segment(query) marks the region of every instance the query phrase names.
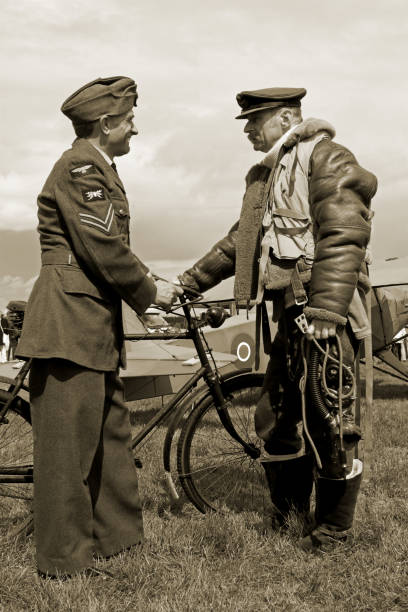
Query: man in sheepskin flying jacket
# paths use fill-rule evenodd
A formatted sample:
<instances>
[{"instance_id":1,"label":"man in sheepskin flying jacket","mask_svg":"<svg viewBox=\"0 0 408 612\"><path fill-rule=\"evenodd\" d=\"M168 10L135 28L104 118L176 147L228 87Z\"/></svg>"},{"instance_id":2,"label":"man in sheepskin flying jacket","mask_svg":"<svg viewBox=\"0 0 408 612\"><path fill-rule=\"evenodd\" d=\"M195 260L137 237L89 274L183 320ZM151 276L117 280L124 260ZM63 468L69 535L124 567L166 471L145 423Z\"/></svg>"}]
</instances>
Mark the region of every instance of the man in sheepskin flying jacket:
<instances>
[{"instance_id":1,"label":"man in sheepskin flying jacket","mask_svg":"<svg viewBox=\"0 0 408 612\"><path fill-rule=\"evenodd\" d=\"M262 459L275 511L275 524L284 527L291 509L307 517L314 473L316 477L316 499L315 520L303 537L301 545L304 550L327 549L349 537L362 473L362 462L351 458L351 450L361 437L352 415L353 365L360 340L371 333L363 301L369 284L365 271L365 256L371 228L370 202L377 189L377 178L360 166L351 152L333 141L335 130L328 122L317 119L301 119L301 100L307 92L302 88L269 88L238 93L237 100L242 110L237 119L246 119L244 130L255 150L266 154L263 160L251 168L246 178L246 188L240 218L227 235L191 268L179 276L182 283L203 292L235 273L235 299L239 304L256 305L263 331L264 346L270 357L261 397L256 408L255 427L258 435L264 442L265 455ZM299 382L304 371L304 355L310 358L314 347L315 371L309 367L306 390L299 390ZM273 303L273 319L278 322L278 330L272 342L269 335L267 302ZM330 354L324 367L319 347ZM322 389L319 378L325 367L326 386ZM298 427L303 419L304 443Z\"/></svg>"}]
</instances>

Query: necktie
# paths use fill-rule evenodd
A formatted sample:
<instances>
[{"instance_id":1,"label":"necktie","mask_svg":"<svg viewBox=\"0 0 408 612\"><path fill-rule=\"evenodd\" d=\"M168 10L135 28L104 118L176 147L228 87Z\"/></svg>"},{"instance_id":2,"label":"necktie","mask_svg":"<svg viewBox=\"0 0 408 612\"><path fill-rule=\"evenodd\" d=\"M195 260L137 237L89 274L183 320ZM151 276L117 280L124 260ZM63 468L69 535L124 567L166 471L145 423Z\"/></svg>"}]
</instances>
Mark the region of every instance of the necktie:
<instances>
[{"instance_id":1,"label":"necktie","mask_svg":"<svg viewBox=\"0 0 408 612\"><path fill-rule=\"evenodd\" d=\"M113 170L117 173L117 168L115 163L113 161L111 165L111 166Z\"/></svg>"}]
</instances>

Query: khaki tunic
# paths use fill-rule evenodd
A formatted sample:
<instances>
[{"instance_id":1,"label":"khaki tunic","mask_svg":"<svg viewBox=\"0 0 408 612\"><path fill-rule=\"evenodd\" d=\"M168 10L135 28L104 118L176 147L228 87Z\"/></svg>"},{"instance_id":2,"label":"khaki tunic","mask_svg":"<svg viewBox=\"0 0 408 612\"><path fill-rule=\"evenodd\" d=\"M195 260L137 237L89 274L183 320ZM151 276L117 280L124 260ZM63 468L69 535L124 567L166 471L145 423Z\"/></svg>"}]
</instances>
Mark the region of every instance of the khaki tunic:
<instances>
[{"instance_id":1,"label":"khaki tunic","mask_svg":"<svg viewBox=\"0 0 408 612\"><path fill-rule=\"evenodd\" d=\"M129 248L129 207L124 187L116 172L90 143L83 139L77 139L70 150L64 153L54 166L38 199L38 218L43 267L31 293L25 315L22 335L15 355L24 358L63 358L89 368L106 371L116 370L121 352L124 361L121 298L140 315L153 302L156 292L155 284L147 275L148 269Z\"/></svg>"}]
</instances>

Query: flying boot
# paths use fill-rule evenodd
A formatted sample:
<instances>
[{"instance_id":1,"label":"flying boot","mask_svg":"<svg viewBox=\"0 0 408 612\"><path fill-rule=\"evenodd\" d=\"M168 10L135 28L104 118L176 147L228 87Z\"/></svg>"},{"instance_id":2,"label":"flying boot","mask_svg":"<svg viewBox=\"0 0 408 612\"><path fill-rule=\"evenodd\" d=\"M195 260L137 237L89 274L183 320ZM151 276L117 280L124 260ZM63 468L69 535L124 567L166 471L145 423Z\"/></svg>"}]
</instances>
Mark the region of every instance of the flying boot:
<instances>
[{"instance_id":1,"label":"flying boot","mask_svg":"<svg viewBox=\"0 0 408 612\"><path fill-rule=\"evenodd\" d=\"M362 476L362 462L354 458L352 471L343 479L334 479L318 477L316 483L316 502L315 517L316 523L314 529L305 537L301 541L300 545L303 550L310 551L319 549L324 552L331 550L336 544L343 543L350 538L356 503Z\"/></svg>"},{"instance_id":2,"label":"flying boot","mask_svg":"<svg viewBox=\"0 0 408 612\"><path fill-rule=\"evenodd\" d=\"M310 500L313 484L313 458L307 454L294 459L261 462L265 472L270 492L271 501L274 507L273 523L273 527L277 529L283 527L287 527L287 520L290 512L294 511L299 514L305 522L308 520L310 508Z\"/></svg>"}]
</instances>

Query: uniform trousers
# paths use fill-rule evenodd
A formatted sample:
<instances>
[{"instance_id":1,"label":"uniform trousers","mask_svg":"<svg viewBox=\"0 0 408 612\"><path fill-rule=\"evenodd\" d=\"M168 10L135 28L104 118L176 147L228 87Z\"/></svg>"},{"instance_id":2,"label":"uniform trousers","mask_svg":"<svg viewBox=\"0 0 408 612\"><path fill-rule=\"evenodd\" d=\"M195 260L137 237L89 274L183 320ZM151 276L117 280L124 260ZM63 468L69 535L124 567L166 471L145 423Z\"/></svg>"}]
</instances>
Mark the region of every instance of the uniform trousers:
<instances>
[{"instance_id":1,"label":"uniform trousers","mask_svg":"<svg viewBox=\"0 0 408 612\"><path fill-rule=\"evenodd\" d=\"M34 445L34 524L38 570L47 574L72 573L90 566L95 555L107 557L143 541L142 512L136 471L130 447L130 431L129 414L123 400L123 385L117 373L91 370L62 359L34 359L30 373L30 397L32 413Z\"/></svg>"}]
</instances>

